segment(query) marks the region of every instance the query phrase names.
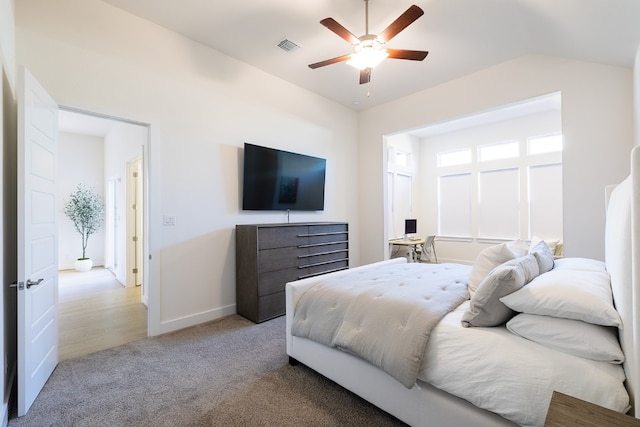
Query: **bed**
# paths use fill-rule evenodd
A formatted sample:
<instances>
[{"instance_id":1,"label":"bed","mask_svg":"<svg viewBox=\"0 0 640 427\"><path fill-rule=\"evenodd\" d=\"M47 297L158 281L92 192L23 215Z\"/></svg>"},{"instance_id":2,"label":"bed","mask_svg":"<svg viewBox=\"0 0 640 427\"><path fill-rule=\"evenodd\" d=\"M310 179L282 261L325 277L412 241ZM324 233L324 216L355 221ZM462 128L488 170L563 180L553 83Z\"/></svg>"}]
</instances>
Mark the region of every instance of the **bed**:
<instances>
[{"instance_id":1,"label":"bed","mask_svg":"<svg viewBox=\"0 0 640 427\"><path fill-rule=\"evenodd\" d=\"M607 190L607 219L605 235L605 261L568 258L556 261L546 272L542 262L528 270L520 263L534 254L527 252L506 260L507 267L494 259L495 267L471 285L471 277L478 274L478 265L459 270L446 278L448 293L456 294L452 300L435 304L448 309L428 332L426 344L415 345L413 337L398 345L404 355L422 352L415 369L413 359L408 370L385 349L385 343L371 344L360 338L350 341L355 326L334 325L332 321L311 316L323 298L333 302L329 310L337 309L333 294L317 293L319 287L334 293L341 282L348 288L358 288L351 282L356 274L372 284L395 269L420 276L439 275L430 269L454 269L458 267L444 264L430 267L408 264L402 259L388 260L343 271L288 283L286 287L286 310L287 352L292 363L300 362L412 426L441 425L453 426L542 425L554 389L640 418L640 332L640 184L640 147L635 147L631 156L631 173L625 181ZM563 300L549 312L548 296L558 292L581 292L584 280L595 283L592 294L579 295L590 304L592 295L610 299L613 310L606 304L577 308ZM366 320L378 329L404 330L406 319L393 327L385 319L388 314L377 300L386 298L384 290L361 303L346 306L372 307L371 312L383 313L382 320ZM494 295L487 300L483 295L487 283L505 283L492 277L497 274L504 278L508 274L520 277L509 282L514 288L501 289L498 306ZM585 326L600 331L595 339L589 334L587 344L572 342ZM471 295L458 304L460 274L466 275ZM541 325L548 330L563 332L551 338L537 336ZM357 312L340 315L347 320L373 314ZM360 354L358 346L374 350L374 355ZM529 368L527 374L512 370L521 367ZM430 300L433 295L429 293L418 298ZM493 325L507 319L506 327ZM325 337L326 328L336 328ZM499 359L486 357L495 352ZM570 315L557 315L557 309ZM512 273L495 273L501 269ZM326 341L332 335L333 345ZM601 286L605 276L607 287Z\"/></svg>"}]
</instances>

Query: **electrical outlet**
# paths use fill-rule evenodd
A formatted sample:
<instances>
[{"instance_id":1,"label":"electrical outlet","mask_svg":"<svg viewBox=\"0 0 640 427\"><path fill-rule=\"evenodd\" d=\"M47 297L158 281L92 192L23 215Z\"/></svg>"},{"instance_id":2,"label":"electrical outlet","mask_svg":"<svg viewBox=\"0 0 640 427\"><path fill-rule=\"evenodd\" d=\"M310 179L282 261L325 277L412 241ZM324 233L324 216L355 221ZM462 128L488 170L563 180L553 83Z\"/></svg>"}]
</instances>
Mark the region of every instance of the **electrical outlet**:
<instances>
[{"instance_id":1,"label":"electrical outlet","mask_svg":"<svg viewBox=\"0 0 640 427\"><path fill-rule=\"evenodd\" d=\"M166 226L175 226L176 224L176 217L172 215L164 215L163 218L163 225Z\"/></svg>"}]
</instances>

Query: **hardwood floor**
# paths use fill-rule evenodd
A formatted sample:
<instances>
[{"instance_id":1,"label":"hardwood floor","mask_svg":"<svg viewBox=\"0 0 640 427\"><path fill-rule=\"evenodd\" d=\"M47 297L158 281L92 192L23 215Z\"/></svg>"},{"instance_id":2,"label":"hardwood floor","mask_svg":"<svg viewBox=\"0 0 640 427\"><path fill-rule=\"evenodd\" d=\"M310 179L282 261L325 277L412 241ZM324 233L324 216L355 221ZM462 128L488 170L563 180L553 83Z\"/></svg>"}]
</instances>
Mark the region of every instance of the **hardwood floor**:
<instances>
[{"instance_id":1,"label":"hardwood floor","mask_svg":"<svg viewBox=\"0 0 640 427\"><path fill-rule=\"evenodd\" d=\"M59 359L64 360L77 357L147 337L147 307L140 302L141 287L125 288L117 281L109 270L102 268L95 268L88 272L79 272L72 270L59 271Z\"/></svg>"}]
</instances>

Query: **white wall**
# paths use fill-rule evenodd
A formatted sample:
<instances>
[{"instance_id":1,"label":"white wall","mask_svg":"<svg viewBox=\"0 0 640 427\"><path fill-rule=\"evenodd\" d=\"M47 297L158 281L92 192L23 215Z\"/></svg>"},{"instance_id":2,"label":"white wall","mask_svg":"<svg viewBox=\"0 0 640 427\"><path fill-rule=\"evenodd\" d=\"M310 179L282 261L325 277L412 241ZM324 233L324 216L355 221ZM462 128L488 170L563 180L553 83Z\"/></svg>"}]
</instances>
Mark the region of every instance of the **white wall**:
<instances>
[{"instance_id":1,"label":"white wall","mask_svg":"<svg viewBox=\"0 0 640 427\"><path fill-rule=\"evenodd\" d=\"M360 228L372 231L363 235L361 259L364 263L383 259L385 246L383 212L383 139L385 135L434 123L440 122L555 92L562 91L562 126L565 144L563 156L564 182L564 221L565 255L603 259L604 208L603 189L605 185L621 181L629 172L629 153L633 139L633 107L632 70L624 68L536 55L527 55L363 112L359 116L359 139L360 165L359 186L360 204L369 208L360 218Z\"/></svg>"},{"instance_id":2,"label":"white wall","mask_svg":"<svg viewBox=\"0 0 640 427\"><path fill-rule=\"evenodd\" d=\"M243 142L249 142L327 158L326 204L324 212L292 214L292 221L331 220L350 222L350 253L352 265L359 265L359 239L357 191L357 114L352 111L164 29L96 0L22 0L16 5L17 61L27 66L54 98L63 105L150 124L149 161L150 290L149 315L152 334L181 328L235 312L235 223L286 222L286 213L245 213L240 210L240 177ZM176 216L176 226L161 226L163 214Z\"/></svg>"},{"instance_id":3,"label":"white wall","mask_svg":"<svg viewBox=\"0 0 640 427\"><path fill-rule=\"evenodd\" d=\"M81 184L88 188L94 189L104 202L104 139L100 137L61 132L59 136L57 201L58 211L58 248L59 270L73 269L75 261L82 256L82 242L81 235L76 231L72 221L63 212L64 206L69 200L69 195ZM104 266L104 221L97 232L89 236L86 251L86 256L92 259L94 266Z\"/></svg>"},{"instance_id":4,"label":"white wall","mask_svg":"<svg viewBox=\"0 0 640 427\"><path fill-rule=\"evenodd\" d=\"M14 0L0 0L0 60L7 74L7 79L12 89L15 90L16 78L15 45Z\"/></svg>"},{"instance_id":5,"label":"white wall","mask_svg":"<svg viewBox=\"0 0 640 427\"><path fill-rule=\"evenodd\" d=\"M635 145L640 145L640 83L640 46L638 46L634 66L634 105L635 135Z\"/></svg>"}]
</instances>

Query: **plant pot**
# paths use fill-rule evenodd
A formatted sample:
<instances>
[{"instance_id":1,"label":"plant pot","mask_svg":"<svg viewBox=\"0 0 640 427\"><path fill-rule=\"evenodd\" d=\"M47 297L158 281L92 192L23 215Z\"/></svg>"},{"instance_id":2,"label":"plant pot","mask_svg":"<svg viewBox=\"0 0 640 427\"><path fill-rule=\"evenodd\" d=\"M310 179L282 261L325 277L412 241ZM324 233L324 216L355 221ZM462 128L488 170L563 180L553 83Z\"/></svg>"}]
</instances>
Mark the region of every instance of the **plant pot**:
<instances>
[{"instance_id":1,"label":"plant pot","mask_svg":"<svg viewBox=\"0 0 640 427\"><path fill-rule=\"evenodd\" d=\"M86 258L82 259L77 259L74 265L74 267L76 271L85 272L91 270L93 263L91 259L89 258Z\"/></svg>"}]
</instances>

